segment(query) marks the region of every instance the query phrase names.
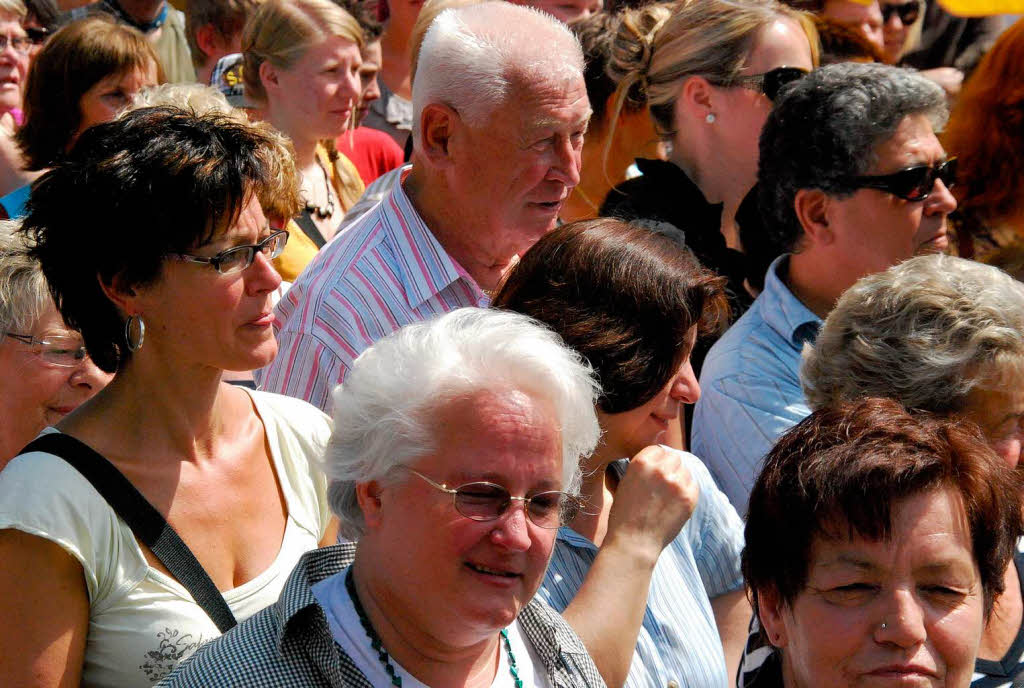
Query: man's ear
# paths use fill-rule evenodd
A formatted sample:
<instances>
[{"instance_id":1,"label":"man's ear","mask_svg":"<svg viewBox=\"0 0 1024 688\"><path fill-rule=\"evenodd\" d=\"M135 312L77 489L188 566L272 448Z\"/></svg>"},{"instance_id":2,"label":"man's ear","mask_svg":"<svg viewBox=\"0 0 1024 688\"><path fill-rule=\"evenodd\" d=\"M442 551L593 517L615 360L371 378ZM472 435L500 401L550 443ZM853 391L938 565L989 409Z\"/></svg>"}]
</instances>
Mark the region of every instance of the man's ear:
<instances>
[{"instance_id":1,"label":"man's ear","mask_svg":"<svg viewBox=\"0 0 1024 688\"><path fill-rule=\"evenodd\" d=\"M783 618L784 610L784 604L775 589L757 592L757 602L758 614L762 628L773 646L784 649L788 642L788 636ZM824 628L822 632L828 632Z\"/></svg>"},{"instance_id":2,"label":"man's ear","mask_svg":"<svg viewBox=\"0 0 1024 688\"><path fill-rule=\"evenodd\" d=\"M363 515L364 523L368 529L378 526L382 520L383 503L382 494L382 485L377 481L371 481L363 483L356 483L356 495L358 504Z\"/></svg>"},{"instance_id":3,"label":"man's ear","mask_svg":"<svg viewBox=\"0 0 1024 688\"><path fill-rule=\"evenodd\" d=\"M451 146L453 136L460 126L464 126L459 115L452 107L439 103L430 103L423 108L420 119L420 140L415 143L418 153L424 156L432 163L439 166L444 166L451 163Z\"/></svg>"},{"instance_id":4,"label":"man's ear","mask_svg":"<svg viewBox=\"0 0 1024 688\"><path fill-rule=\"evenodd\" d=\"M221 52L222 44L220 33L212 23L196 26L195 33L195 41L197 45L207 56L211 56Z\"/></svg>"},{"instance_id":5,"label":"man's ear","mask_svg":"<svg viewBox=\"0 0 1024 688\"><path fill-rule=\"evenodd\" d=\"M794 210L805 235L804 241L809 245L829 245L835 241L834 227L830 225L830 206L832 199L823 191L819 189L799 189L794 199Z\"/></svg>"}]
</instances>

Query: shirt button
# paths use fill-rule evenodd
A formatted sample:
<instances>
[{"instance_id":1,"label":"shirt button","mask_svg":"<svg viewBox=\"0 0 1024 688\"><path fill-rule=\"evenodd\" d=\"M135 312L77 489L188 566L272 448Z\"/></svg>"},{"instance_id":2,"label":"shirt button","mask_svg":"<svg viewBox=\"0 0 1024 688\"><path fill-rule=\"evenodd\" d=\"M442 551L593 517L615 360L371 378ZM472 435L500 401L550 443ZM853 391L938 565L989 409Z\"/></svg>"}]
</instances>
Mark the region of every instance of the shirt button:
<instances>
[{"instance_id":1,"label":"shirt button","mask_svg":"<svg viewBox=\"0 0 1024 688\"><path fill-rule=\"evenodd\" d=\"M667 688L679 688L679 684L678 682L674 680L670 680L667 684Z\"/></svg>"}]
</instances>

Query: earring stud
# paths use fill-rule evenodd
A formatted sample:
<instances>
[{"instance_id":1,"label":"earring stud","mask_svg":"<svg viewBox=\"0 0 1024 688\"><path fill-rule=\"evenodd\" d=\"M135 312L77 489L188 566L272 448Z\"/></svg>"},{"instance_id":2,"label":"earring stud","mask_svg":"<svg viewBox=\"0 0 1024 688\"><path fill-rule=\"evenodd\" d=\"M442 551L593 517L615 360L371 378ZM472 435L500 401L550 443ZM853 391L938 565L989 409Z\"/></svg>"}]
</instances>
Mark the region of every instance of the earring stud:
<instances>
[{"instance_id":1,"label":"earring stud","mask_svg":"<svg viewBox=\"0 0 1024 688\"><path fill-rule=\"evenodd\" d=\"M716 117L714 113L708 113L706 116L705 120L708 124L712 124L716 121Z\"/></svg>"}]
</instances>

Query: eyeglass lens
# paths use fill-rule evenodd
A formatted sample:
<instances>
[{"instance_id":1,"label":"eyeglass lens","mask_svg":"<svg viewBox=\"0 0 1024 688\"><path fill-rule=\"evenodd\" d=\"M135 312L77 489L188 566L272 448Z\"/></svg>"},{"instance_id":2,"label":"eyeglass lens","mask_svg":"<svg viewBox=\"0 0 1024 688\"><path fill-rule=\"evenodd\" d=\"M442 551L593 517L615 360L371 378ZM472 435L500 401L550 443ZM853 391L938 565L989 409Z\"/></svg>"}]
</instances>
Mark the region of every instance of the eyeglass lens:
<instances>
[{"instance_id":1,"label":"eyeglass lens","mask_svg":"<svg viewBox=\"0 0 1024 688\"><path fill-rule=\"evenodd\" d=\"M883 21L888 22L894 13L898 15L902 23L907 26L911 25L917 20L920 10L920 6L918 2L911 2L900 4L883 4L882 11Z\"/></svg>"},{"instance_id":2,"label":"eyeglass lens","mask_svg":"<svg viewBox=\"0 0 1024 688\"><path fill-rule=\"evenodd\" d=\"M927 166L910 169L896 175L894 179L893 190L896 194L908 200L922 200L931 194L937 179L942 181L947 188L953 187L955 183L956 169L956 159L950 159L935 167Z\"/></svg>"},{"instance_id":3,"label":"eyeglass lens","mask_svg":"<svg viewBox=\"0 0 1024 688\"><path fill-rule=\"evenodd\" d=\"M255 258L255 252L259 249L269 260L277 257L283 252L288 236L287 232L282 231L274 234L258 244L238 247L221 252L217 257L217 266L219 271L223 273L239 271L251 265Z\"/></svg>"},{"instance_id":4,"label":"eyeglass lens","mask_svg":"<svg viewBox=\"0 0 1024 688\"><path fill-rule=\"evenodd\" d=\"M456 509L464 516L473 520L483 521L497 519L510 507L513 499L505 488L491 483L471 483L457 488L454 495ZM545 528L558 528L565 520L571 520L571 502L563 492L551 491L536 494L525 499L526 514L532 523Z\"/></svg>"},{"instance_id":5,"label":"eyeglass lens","mask_svg":"<svg viewBox=\"0 0 1024 688\"><path fill-rule=\"evenodd\" d=\"M31 44L29 37L20 36L0 35L0 51L6 50L8 46L13 47L15 51L22 53L27 53Z\"/></svg>"},{"instance_id":6,"label":"eyeglass lens","mask_svg":"<svg viewBox=\"0 0 1024 688\"><path fill-rule=\"evenodd\" d=\"M806 75L805 71L797 68L787 67L781 67L771 70L764 74L763 89L764 94L771 100L775 101L782 87L790 83L797 81Z\"/></svg>"}]
</instances>

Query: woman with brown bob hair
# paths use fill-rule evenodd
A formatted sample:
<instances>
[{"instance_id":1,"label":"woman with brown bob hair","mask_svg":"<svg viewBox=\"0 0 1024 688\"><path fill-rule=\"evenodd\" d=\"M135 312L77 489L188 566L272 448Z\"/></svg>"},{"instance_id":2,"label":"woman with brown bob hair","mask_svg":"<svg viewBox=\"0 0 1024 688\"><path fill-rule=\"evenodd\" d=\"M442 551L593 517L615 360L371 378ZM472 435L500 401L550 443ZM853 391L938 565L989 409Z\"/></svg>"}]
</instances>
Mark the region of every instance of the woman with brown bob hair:
<instances>
[{"instance_id":1,"label":"woman with brown bob hair","mask_svg":"<svg viewBox=\"0 0 1024 688\"><path fill-rule=\"evenodd\" d=\"M670 426L678 427L684 404L694 404L701 392L688 358L699 334L715 333L727 317L723 281L700 266L672 227L643 227L612 219L597 219L561 226L538 241L522 258L494 299L494 305L529 315L551 328L596 369L602 388L596 410L603 437L594 453L583 460L583 511L561 529L540 595L574 625L609 685L665 685L670 681L697 687L725 685L736 666L749 615L739 570L741 520L696 456L665 446Z\"/></svg>"},{"instance_id":2,"label":"woman with brown bob hair","mask_svg":"<svg viewBox=\"0 0 1024 688\"><path fill-rule=\"evenodd\" d=\"M960 253L963 257L983 259L1003 247L1024 242L1024 20L1019 20L1005 31L987 53L966 83L952 111L943 136L943 145L950 155L958 158L957 185L954 194L958 199Z\"/></svg>"},{"instance_id":3,"label":"woman with brown bob hair","mask_svg":"<svg viewBox=\"0 0 1024 688\"><path fill-rule=\"evenodd\" d=\"M270 226L267 217L289 217L299 208L295 169L285 139L268 126L218 114L201 115L174 107L141 108L83 132L73 149L35 183L24 224L63 321L81 331L87 351L98 367L115 375L109 385L31 443L0 472L0 626L0 672L4 686L146 686L158 681L203 643L277 600L286 578L302 554L333 538L323 475L315 465L331 431L328 417L303 401L226 384L224 372L265 367L278 351L273 332L272 297L282 281L270 263L288 242L287 232ZM180 545L167 551L174 532Z\"/></svg>"},{"instance_id":4,"label":"woman with brown bob hair","mask_svg":"<svg viewBox=\"0 0 1024 688\"><path fill-rule=\"evenodd\" d=\"M132 97L142 88L164 82L163 75L154 49L140 32L103 17L91 17L68 25L54 34L35 58L28 73L24 101L24 123L15 136L24 158L26 170L39 171L50 167L67 152L84 130L96 124L109 121L128 105ZM31 188L27 185L3 197L0 201L9 218L22 216Z\"/></svg>"},{"instance_id":5,"label":"woman with brown bob hair","mask_svg":"<svg viewBox=\"0 0 1024 688\"><path fill-rule=\"evenodd\" d=\"M740 684L751 688L882 685L964 687L971 683L975 656L994 601L1004 590L1004 573L1024 528L1019 501L1019 485L1010 468L995 455L974 423L922 413L909 414L895 401L874 398L818 410L781 437L767 457L750 495L742 568L770 651L757 670L748 671Z\"/></svg>"}]
</instances>

